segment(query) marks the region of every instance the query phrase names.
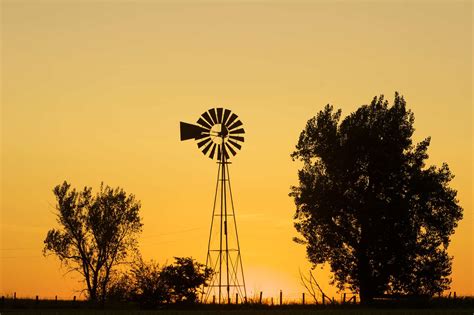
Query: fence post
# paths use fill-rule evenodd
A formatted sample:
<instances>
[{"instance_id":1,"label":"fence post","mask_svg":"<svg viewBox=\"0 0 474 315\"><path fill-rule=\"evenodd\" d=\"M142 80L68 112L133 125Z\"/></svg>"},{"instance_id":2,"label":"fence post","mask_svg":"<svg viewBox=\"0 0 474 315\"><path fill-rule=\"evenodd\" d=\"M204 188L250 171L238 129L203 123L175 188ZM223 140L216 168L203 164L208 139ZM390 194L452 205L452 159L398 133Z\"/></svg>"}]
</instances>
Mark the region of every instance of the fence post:
<instances>
[{"instance_id":1,"label":"fence post","mask_svg":"<svg viewBox=\"0 0 474 315\"><path fill-rule=\"evenodd\" d=\"M450 290L448 298L451 298L451 292Z\"/></svg>"},{"instance_id":2,"label":"fence post","mask_svg":"<svg viewBox=\"0 0 474 315\"><path fill-rule=\"evenodd\" d=\"M37 294L36 296L36 301L37 305L39 301L39 297Z\"/></svg>"},{"instance_id":3,"label":"fence post","mask_svg":"<svg viewBox=\"0 0 474 315\"><path fill-rule=\"evenodd\" d=\"M262 304L262 297L263 293L261 290L260 293L259 304Z\"/></svg>"},{"instance_id":4,"label":"fence post","mask_svg":"<svg viewBox=\"0 0 474 315\"><path fill-rule=\"evenodd\" d=\"M17 292L14 292L14 296L13 299L16 300L16 296L17 298L16 293Z\"/></svg>"},{"instance_id":5,"label":"fence post","mask_svg":"<svg viewBox=\"0 0 474 315\"><path fill-rule=\"evenodd\" d=\"M3 295L1 299L3 305L5 298Z\"/></svg>"},{"instance_id":6,"label":"fence post","mask_svg":"<svg viewBox=\"0 0 474 315\"><path fill-rule=\"evenodd\" d=\"M215 304L216 302L216 297L217 296L213 295L212 303Z\"/></svg>"},{"instance_id":7,"label":"fence post","mask_svg":"<svg viewBox=\"0 0 474 315\"><path fill-rule=\"evenodd\" d=\"M74 296L73 299L73 301L76 301L76 296Z\"/></svg>"},{"instance_id":8,"label":"fence post","mask_svg":"<svg viewBox=\"0 0 474 315\"><path fill-rule=\"evenodd\" d=\"M236 293L236 298L235 303L237 306L238 302L238 293Z\"/></svg>"},{"instance_id":9,"label":"fence post","mask_svg":"<svg viewBox=\"0 0 474 315\"><path fill-rule=\"evenodd\" d=\"M305 293L302 293L302 305L305 305Z\"/></svg>"},{"instance_id":10,"label":"fence post","mask_svg":"<svg viewBox=\"0 0 474 315\"><path fill-rule=\"evenodd\" d=\"M456 291L454 291L454 293L453 298L456 299Z\"/></svg>"},{"instance_id":11,"label":"fence post","mask_svg":"<svg viewBox=\"0 0 474 315\"><path fill-rule=\"evenodd\" d=\"M282 305L282 290L280 290L280 305Z\"/></svg>"},{"instance_id":12,"label":"fence post","mask_svg":"<svg viewBox=\"0 0 474 315\"><path fill-rule=\"evenodd\" d=\"M346 299L346 293L344 293L343 296L343 303L345 303Z\"/></svg>"},{"instance_id":13,"label":"fence post","mask_svg":"<svg viewBox=\"0 0 474 315\"><path fill-rule=\"evenodd\" d=\"M354 304L358 303L357 302L357 298L354 294Z\"/></svg>"},{"instance_id":14,"label":"fence post","mask_svg":"<svg viewBox=\"0 0 474 315\"><path fill-rule=\"evenodd\" d=\"M271 298L271 305L273 306L274 305L274 301L272 300L274 300L272 296Z\"/></svg>"},{"instance_id":15,"label":"fence post","mask_svg":"<svg viewBox=\"0 0 474 315\"><path fill-rule=\"evenodd\" d=\"M57 298L57 294L55 297L55 298L56 303L58 299Z\"/></svg>"}]
</instances>

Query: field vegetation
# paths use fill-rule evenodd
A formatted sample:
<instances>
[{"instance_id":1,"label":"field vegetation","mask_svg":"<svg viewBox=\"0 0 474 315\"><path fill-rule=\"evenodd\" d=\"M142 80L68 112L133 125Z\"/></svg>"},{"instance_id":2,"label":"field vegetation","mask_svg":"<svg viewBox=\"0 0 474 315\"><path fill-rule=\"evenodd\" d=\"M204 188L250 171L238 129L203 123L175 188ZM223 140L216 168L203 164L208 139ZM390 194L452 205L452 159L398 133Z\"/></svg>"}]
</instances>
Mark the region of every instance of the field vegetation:
<instances>
[{"instance_id":1,"label":"field vegetation","mask_svg":"<svg viewBox=\"0 0 474 315\"><path fill-rule=\"evenodd\" d=\"M229 305L206 304L182 305L177 304L163 305L158 309L148 310L142 308L139 303L131 302L120 302L92 303L88 301L19 299L5 298L0 303L0 314L63 314L150 314L179 315L183 314L196 315L233 314L245 315L262 314L282 315L305 314L350 314L354 315L377 314L474 314L474 297L459 297L455 298L441 297L423 300L393 300L375 301L370 305L365 305L336 302L332 304L308 304L304 305L294 302L290 302L280 305L260 304L256 301L250 300L247 304Z\"/></svg>"}]
</instances>

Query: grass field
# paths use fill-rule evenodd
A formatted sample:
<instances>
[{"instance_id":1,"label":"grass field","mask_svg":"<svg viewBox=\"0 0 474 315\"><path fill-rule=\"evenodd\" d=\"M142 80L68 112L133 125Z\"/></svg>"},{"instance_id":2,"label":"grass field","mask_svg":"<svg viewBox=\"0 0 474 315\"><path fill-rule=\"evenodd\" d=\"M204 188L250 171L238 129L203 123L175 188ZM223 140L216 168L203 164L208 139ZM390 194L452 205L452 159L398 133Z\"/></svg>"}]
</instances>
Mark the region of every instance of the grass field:
<instances>
[{"instance_id":1,"label":"grass field","mask_svg":"<svg viewBox=\"0 0 474 315\"><path fill-rule=\"evenodd\" d=\"M85 301L65 301L25 299L6 299L0 303L0 315L7 314L46 314L51 315L55 314L100 315L124 314L145 315L216 315L220 314L239 315L293 315L297 314L308 315L316 315L320 314L337 315L341 314L348 315L390 315L433 314L465 314L474 315L474 297L463 297L458 299L437 298L424 302L422 305L407 301L393 301L376 304L369 307L358 305L343 304L327 305L312 305L290 304L273 306L257 304L223 305L198 305L179 308L172 306L168 309L152 310L140 310L138 306L130 303L122 304L108 304L100 308L92 307Z\"/></svg>"},{"instance_id":2,"label":"grass field","mask_svg":"<svg viewBox=\"0 0 474 315\"><path fill-rule=\"evenodd\" d=\"M388 315L392 314L396 315L435 314L473 314L474 310L470 310L464 309L460 310L446 309L439 310L435 309L397 309L393 310L385 309L356 309L323 310L291 308L285 309L255 309L227 310L223 309L219 310L156 310L152 311L136 310L84 310L62 309L45 309L37 310L33 309L25 310L0 310L1 314L46 314L51 315L56 314L81 315L85 314L90 315L107 315L118 314L149 315L216 315L220 314L239 315L294 315L298 314L307 315L316 315L320 314L337 315L341 314L348 315Z\"/></svg>"}]
</instances>

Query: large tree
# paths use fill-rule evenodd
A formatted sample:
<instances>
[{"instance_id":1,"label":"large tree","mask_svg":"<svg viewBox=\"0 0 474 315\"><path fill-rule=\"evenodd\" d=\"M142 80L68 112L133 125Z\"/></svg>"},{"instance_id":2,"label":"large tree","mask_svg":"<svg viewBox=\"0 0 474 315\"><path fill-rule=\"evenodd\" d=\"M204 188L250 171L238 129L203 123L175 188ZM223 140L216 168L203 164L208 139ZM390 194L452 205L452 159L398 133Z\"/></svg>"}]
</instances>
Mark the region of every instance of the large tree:
<instances>
[{"instance_id":1,"label":"large tree","mask_svg":"<svg viewBox=\"0 0 474 315\"><path fill-rule=\"evenodd\" d=\"M76 191L69 183L65 182L55 187L53 191L57 201L56 209L59 228L48 231L44 244L44 254L50 253L55 254L68 269L79 272L83 276L87 289L88 298L92 301L105 298L107 288L113 268L124 261L130 253L137 250L137 234L141 231L142 225L139 214L140 204L133 195L129 195L122 189L101 185L100 191L94 196L90 187L86 187L81 191Z\"/></svg>"},{"instance_id":2,"label":"large tree","mask_svg":"<svg viewBox=\"0 0 474 315\"><path fill-rule=\"evenodd\" d=\"M370 104L362 106L341 121L341 112L328 105L314 117L310 119L302 132L292 158L303 162L303 167L299 171L299 185L291 188L296 206L295 229L303 236L294 240L306 245L308 259L314 266L328 263L333 273L333 282L340 289L348 288L360 293L361 302L368 302L377 295L388 294L431 295L449 288L452 258L447 253L449 239L462 216L462 210L456 199L456 191L448 186L453 177L446 163L439 167L425 165L430 137L416 144L412 143L414 116L406 107L405 99L396 92L393 105L389 105L383 96L375 97Z\"/></svg>"}]
</instances>

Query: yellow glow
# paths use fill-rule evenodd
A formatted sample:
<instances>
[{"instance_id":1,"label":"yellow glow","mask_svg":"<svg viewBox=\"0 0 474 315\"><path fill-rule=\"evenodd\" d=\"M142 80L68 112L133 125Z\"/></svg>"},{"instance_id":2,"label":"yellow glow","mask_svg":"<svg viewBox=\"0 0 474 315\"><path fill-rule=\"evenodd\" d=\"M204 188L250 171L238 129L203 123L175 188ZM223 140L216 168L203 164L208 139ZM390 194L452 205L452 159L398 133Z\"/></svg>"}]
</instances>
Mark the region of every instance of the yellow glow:
<instances>
[{"instance_id":1,"label":"yellow glow","mask_svg":"<svg viewBox=\"0 0 474 315\"><path fill-rule=\"evenodd\" d=\"M143 256L160 262L171 261L173 256L192 256L204 262L217 165L202 155L192 142L179 142L179 121L193 122L208 108L224 106L238 114L246 128L246 142L230 168L244 265L250 294L263 289L265 296L276 296L281 288L286 297L299 297L303 289L299 282L298 269L308 270L304 248L290 241L296 234L292 225L294 206L288 194L290 186L297 183L297 165L289 157L307 120L329 102L342 110L345 115L381 92L391 100L396 89L404 95L415 114L416 141L431 135L430 162L438 164L446 160L456 176L452 184L464 209L464 218L452 239L450 252L454 257L452 290L459 295L474 295L472 168L472 2L377 3L373 2L253 3L115 2L72 1L64 2L2 1L2 96L0 294L9 294L71 297L80 286L70 275L64 276L56 258L42 258L42 242L48 229L55 226L53 187L66 179L78 188L87 185L97 189L102 181L112 186L120 186L141 200L144 229L140 243ZM327 283L329 272L320 271L320 281L331 295L337 296Z\"/></svg>"}]
</instances>

